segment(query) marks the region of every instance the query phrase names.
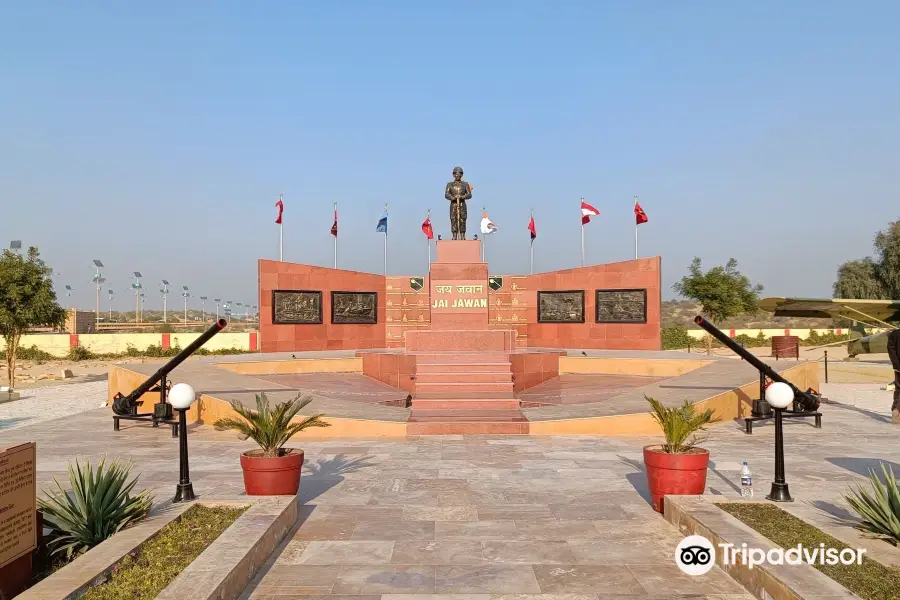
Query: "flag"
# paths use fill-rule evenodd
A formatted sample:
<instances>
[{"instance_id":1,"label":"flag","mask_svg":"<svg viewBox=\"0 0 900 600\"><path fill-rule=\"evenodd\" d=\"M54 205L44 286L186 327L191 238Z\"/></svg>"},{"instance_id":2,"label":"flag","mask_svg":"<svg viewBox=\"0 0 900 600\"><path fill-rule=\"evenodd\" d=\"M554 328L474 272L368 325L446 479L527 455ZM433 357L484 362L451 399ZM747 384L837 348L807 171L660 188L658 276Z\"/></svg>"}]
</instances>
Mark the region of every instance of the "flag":
<instances>
[{"instance_id":1,"label":"flag","mask_svg":"<svg viewBox=\"0 0 900 600\"><path fill-rule=\"evenodd\" d=\"M281 224L282 222L283 207L283 203L282 199L279 199L275 204L275 205L278 209L278 213L277 217L275 221L276 224Z\"/></svg>"},{"instance_id":2,"label":"flag","mask_svg":"<svg viewBox=\"0 0 900 600\"><path fill-rule=\"evenodd\" d=\"M489 219L485 209L483 207L482 214L482 219L480 229L483 234L488 234L493 232L497 230L497 226Z\"/></svg>"},{"instance_id":3,"label":"flag","mask_svg":"<svg viewBox=\"0 0 900 600\"><path fill-rule=\"evenodd\" d=\"M582 199L581 203L582 221L582 225L586 224L590 222L590 216L599 216L599 211L594 207L588 204Z\"/></svg>"},{"instance_id":4,"label":"flag","mask_svg":"<svg viewBox=\"0 0 900 600\"><path fill-rule=\"evenodd\" d=\"M637 201L634 206L634 211L636 219L636 223L637 225L648 222L648 218L646 214L640 205Z\"/></svg>"},{"instance_id":5,"label":"flag","mask_svg":"<svg viewBox=\"0 0 900 600\"><path fill-rule=\"evenodd\" d=\"M338 214L336 209L335 207L334 214L334 221L330 232L333 236L337 237L338 233Z\"/></svg>"},{"instance_id":6,"label":"flag","mask_svg":"<svg viewBox=\"0 0 900 600\"><path fill-rule=\"evenodd\" d=\"M387 223L388 215L386 207L383 213L378 222L376 229L377 232L382 232L387 234Z\"/></svg>"},{"instance_id":7,"label":"flag","mask_svg":"<svg viewBox=\"0 0 900 600\"><path fill-rule=\"evenodd\" d=\"M536 237L536 228L534 219L532 214L529 222L527 227L530 232L530 237L532 242Z\"/></svg>"},{"instance_id":8,"label":"flag","mask_svg":"<svg viewBox=\"0 0 900 600\"><path fill-rule=\"evenodd\" d=\"M433 228L430 219L430 210L429 213L425 220L422 224L421 228L426 237L430 240L434 238Z\"/></svg>"}]
</instances>

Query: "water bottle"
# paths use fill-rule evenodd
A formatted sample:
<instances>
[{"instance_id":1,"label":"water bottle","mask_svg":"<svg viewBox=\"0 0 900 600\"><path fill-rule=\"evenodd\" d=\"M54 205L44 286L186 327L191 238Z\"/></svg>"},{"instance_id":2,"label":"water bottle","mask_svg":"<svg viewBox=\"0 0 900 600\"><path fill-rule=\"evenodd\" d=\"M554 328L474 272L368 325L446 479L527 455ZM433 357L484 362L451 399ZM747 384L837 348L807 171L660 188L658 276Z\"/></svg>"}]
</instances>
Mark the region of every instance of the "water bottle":
<instances>
[{"instance_id":1,"label":"water bottle","mask_svg":"<svg viewBox=\"0 0 900 600\"><path fill-rule=\"evenodd\" d=\"M753 497L752 478L751 472L749 467L747 461L744 461L741 471L741 496L749 498Z\"/></svg>"}]
</instances>

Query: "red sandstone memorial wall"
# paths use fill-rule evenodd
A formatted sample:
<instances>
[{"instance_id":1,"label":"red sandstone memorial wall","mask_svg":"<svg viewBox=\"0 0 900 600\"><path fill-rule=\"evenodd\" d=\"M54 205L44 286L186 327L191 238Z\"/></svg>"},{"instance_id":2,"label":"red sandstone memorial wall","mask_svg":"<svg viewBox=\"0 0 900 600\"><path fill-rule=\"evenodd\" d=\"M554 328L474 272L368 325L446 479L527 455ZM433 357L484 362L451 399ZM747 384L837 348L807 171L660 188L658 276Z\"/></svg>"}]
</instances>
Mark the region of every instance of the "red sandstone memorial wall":
<instances>
[{"instance_id":1,"label":"red sandstone memorial wall","mask_svg":"<svg viewBox=\"0 0 900 600\"><path fill-rule=\"evenodd\" d=\"M590 348L640 350L659 350L661 346L661 283L660 256L641 259L531 275L525 281L528 305L527 345L533 347L560 348ZM619 290L624 289L646 289L646 323L596 323L595 290ZM584 289L584 323L538 323L537 304L537 291L576 290Z\"/></svg>"},{"instance_id":2,"label":"red sandstone memorial wall","mask_svg":"<svg viewBox=\"0 0 900 600\"><path fill-rule=\"evenodd\" d=\"M532 276L503 276L500 290L489 289L488 327L496 329L513 329L518 332L517 347L660 350L661 280L661 257L641 259L537 274ZM267 260L259 260L260 347L262 352L402 347L404 332L431 327L429 274L420 275L422 288L416 290L411 284L412 277L385 276ZM274 290L301 290L322 291L322 324L273 325L272 294ZM595 295L597 290L646 289L646 323L597 323ZM584 289L584 323L538 323L538 291L559 291ZM377 324L331 324L331 291L377 292Z\"/></svg>"},{"instance_id":3,"label":"red sandstone memorial wall","mask_svg":"<svg viewBox=\"0 0 900 600\"><path fill-rule=\"evenodd\" d=\"M373 348L382 348L386 347L385 328L386 315L385 304L385 277L381 275L261 259L258 263L259 272L260 346L262 352L277 352L315 350L335 350ZM311 291L321 291L321 324L273 324L273 294L274 290ZM377 292L377 324L332 324L331 319L331 295L332 291Z\"/></svg>"}]
</instances>

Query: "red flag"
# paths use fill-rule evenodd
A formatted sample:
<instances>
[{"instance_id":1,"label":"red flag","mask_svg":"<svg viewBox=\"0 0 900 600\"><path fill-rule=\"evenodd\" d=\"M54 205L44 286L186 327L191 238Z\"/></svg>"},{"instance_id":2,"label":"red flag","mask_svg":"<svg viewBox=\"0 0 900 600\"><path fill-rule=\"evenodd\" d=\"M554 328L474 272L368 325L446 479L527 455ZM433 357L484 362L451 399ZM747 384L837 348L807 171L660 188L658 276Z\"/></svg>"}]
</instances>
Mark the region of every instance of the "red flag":
<instances>
[{"instance_id":1,"label":"red flag","mask_svg":"<svg viewBox=\"0 0 900 600\"><path fill-rule=\"evenodd\" d=\"M433 229L430 219L430 214L426 218L421 227L423 232L427 238L430 240L434 238Z\"/></svg>"},{"instance_id":2,"label":"red flag","mask_svg":"<svg viewBox=\"0 0 900 600\"><path fill-rule=\"evenodd\" d=\"M590 216L599 216L599 211L594 207L581 200L582 223L583 225L590 222Z\"/></svg>"},{"instance_id":3,"label":"red flag","mask_svg":"<svg viewBox=\"0 0 900 600\"><path fill-rule=\"evenodd\" d=\"M337 211L335 208L334 215L334 221L330 232L333 236L337 237L338 233L338 218Z\"/></svg>"},{"instance_id":4,"label":"red flag","mask_svg":"<svg viewBox=\"0 0 900 600\"><path fill-rule=\"evenodd\" d=\"M532 241L536 238L536 229L535 222L533 217L532 215L528 224L528 229L530 232L530 237Z\"/></svg>"},{"instance_id":5,"label":"red flag","mask_svg":"<svg viewBox=\"0 0 900 600\"><path fill-rule=\"evenodd\" d=\"M637 225L648 222L648 218L646 214L642 208L639 203L635 203L634 210Z\"/></svg>"},{"instance_id":6,"label":"red flag","mask_svg":"<svg viewBox=\"0 0 900 600\"><path fill-rule=\"evenodd\" d=\"M280 198L275 204L275 205L278 209L278 213L277 217L275 221L276 224L281 224L282 222L283 206L284 208L283 202Z\"/></svg>"}]
</instances>

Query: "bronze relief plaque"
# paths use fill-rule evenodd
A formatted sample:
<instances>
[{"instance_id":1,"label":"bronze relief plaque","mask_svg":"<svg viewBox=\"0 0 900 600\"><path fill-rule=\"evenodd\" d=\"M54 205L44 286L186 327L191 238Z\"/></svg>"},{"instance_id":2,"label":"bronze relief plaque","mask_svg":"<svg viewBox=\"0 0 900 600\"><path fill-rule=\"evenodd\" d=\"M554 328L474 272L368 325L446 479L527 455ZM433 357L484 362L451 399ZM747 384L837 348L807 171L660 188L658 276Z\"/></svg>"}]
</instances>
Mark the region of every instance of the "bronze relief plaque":
<instances>
[{"instance_id":1,"label":"bronze relief plaque","mask_svg":"<svg viewBox=\"0 0 900 600\"><path fill-rule=\"evenodd\" d=\"M596 323L647 323L647 289L615 289L613 290L596 290Z\"/></svg>"},{"instance_id":2,"label":"bronze relief plaque","mask_svg":"<svg viewBox=\"0 0 900 600\"><path fill-rule=\"evenodd\" d=\"M332 291L331 296L331 323L336 324L377 324L377 292L354 292Z\"/></svg>"},{"instance_id":3,"label":"bronze relief plaque","mask_svg":"<svg viewBox=\"0 0 900 600\"><path fill-rule=\"evenodd\" d=\"M323 323L322 306L322 291L287 290L273 290L273 324L319 324Z\"/></svg>"},{"instance_id":4,"label":"bronze relief plaque","mask_svg":"<svg viewBox=\"0 0 900 600\"><path fill-rule=\"evenodd\" d=\"M538 323L585 323L584 306L584 290L570 290L568 291L537 291L538 311Z\"/></svg>"}]
</instances>

